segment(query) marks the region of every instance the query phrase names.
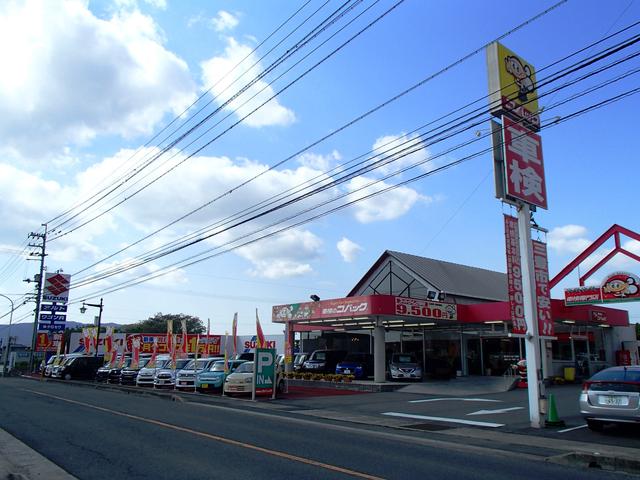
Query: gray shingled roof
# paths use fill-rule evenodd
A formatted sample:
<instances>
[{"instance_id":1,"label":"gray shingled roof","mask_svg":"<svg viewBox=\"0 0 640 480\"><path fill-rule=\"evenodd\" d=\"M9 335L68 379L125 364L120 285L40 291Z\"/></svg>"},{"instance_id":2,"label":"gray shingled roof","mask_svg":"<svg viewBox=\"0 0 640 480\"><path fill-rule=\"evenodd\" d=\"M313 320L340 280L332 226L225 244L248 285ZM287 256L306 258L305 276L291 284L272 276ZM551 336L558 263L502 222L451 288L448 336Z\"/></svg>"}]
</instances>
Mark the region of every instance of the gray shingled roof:
<instances>
[{"instance_id":1,"label":"gray shingled roof","mask_svg":"<svg viewBox=\"0 0 640 480\"><path fill-rule=\"evenodd\" d=\"M503 301L508 299L507 281L506 274L499 272L417 256L399 252L387 250L387 253L417 275L435 286L441 290L454 295L490 300Z\"/></svg>"}]
</instances>

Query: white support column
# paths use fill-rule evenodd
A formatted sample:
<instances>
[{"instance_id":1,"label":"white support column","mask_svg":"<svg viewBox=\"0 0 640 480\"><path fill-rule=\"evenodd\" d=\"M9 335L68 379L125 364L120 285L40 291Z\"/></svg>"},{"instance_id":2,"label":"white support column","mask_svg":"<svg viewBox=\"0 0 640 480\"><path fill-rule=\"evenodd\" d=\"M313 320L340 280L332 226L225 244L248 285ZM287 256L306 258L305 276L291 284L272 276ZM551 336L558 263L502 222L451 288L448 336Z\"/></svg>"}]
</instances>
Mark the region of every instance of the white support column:
<instances>
[{"instance_id":1,"label":"white support column","mask_svg":"<svg viewBox=\"0 0 640 480\"><path fill-rule=\"evenodd\" d=\"M535 283L531 237L530 216L529 204L522 204L518 211L518 227L520 248L522 275L524 312L527 329L525 344L527 367L528 394L530 422L533 428L541 428L543 424L540 408L541 391L540 346L537 316Z\"/></svg>"},{"instance_id":2,"label":"white support column","mask_svg":"<svg viewBox=\"0 0 640 480\"><path fill-rule=\"evenodd\" d=\"M385 327L379 324L379 319L374 330L374 382L381 383L385 381Z\"/></svg>"}]
</instances>

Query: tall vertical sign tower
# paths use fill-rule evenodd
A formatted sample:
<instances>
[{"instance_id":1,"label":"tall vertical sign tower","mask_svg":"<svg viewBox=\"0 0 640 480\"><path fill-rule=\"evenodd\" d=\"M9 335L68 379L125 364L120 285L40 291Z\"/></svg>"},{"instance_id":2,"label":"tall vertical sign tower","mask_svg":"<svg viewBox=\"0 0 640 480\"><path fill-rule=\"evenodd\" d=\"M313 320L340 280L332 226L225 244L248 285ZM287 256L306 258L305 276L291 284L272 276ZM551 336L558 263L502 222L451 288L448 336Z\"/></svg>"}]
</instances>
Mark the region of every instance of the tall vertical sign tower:
<instances>
[{"instance_id":1,"label":"tall vertical sign tower","mask_svg":"<svg viewBox=\"0 0 640 480\"><path fill-rule=\"evenodd\" d=\"M512 315L512 334L525 337L528 383L530 420L533 427L538 428L542 426L541 400L544 396L542 380L540 339L554 335L549 296L546 244L531 240L531 212L539 208L548 208L541 138L539 134L540 124L535 68L523 58L496 42L487 48L487 63L489 75L489 93L490 111L500 122L491 121L496 189L496 197L514 206L518 212L517 218L505 215L505 233L507 252L507 271L510 303Z\"/></svg>"}]
</instances>

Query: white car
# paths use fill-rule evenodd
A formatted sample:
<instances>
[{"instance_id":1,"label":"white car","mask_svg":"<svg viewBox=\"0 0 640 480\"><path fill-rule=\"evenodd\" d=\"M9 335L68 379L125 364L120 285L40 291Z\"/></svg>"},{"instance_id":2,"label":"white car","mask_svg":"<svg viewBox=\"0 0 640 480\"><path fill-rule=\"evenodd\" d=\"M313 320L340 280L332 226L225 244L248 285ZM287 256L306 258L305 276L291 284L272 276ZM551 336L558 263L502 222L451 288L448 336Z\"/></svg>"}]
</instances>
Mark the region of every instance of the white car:
<instances>
[{"instance_id":1,"label":"white car","mask_svg":"<svg viewBox=\"0 0 640 480\"><path fill-rule=\"evenodd\" d=\"M192 360L181 370L176 372L176 384L175 382L176 389L184 389L195 390L195 377L196 373L199 373L210 368L212 364L219 360L223 360L223 357L211 357L207 358L200 358L197 360Z\"/></svg>"},{"instance_id":2,"label":"white car","mask_svg":"<svg viewBox=\"0 0 640 480\"><path fill-rule=\"evenodd\" d=\"M142 387L146 386L150 387L154 385L154 378L157 370L163 367L166 362L169 361L169 356L158 356L155 361L155 365L151 367L145 367L139 370L138 374L136 378L136 386Z\"/></svg>"},{"instance_id":3,"label":"white car","mask_svg":"<svg viewBox=\"0 0 640 480\"><path fill-rule=\"evenodd\" d=\"M236 370L226 377L224 385L224 392L228 394L239 393L253 393L253 378L254 362L245 362L238 366ZM283 379L278 371L276 380L278 391L283 391Z\"/></svg>"},{"instance_id":4,"label":"white car","mask_svg":"<svg viewBox=\"0 0 640 480\"><path fill-rule=\"evenodd\" d=\"M176 360L175 369L170 360L166 362L163 368L156 369L155 375L153 381L154 388L175 388L175 381L176 373L187 365L192 359L185 358Z\"/></svg>"}]
</instances>

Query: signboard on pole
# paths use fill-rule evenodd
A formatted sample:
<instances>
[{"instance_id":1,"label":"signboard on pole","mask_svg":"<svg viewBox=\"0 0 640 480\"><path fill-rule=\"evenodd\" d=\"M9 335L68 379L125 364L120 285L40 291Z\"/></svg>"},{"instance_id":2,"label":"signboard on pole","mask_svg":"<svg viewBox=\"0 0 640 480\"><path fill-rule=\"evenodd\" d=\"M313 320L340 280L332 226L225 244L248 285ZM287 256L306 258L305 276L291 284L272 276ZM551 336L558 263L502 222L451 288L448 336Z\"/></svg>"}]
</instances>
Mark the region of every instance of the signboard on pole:
<instances>
[{"instance_id":1,"label":"signboard on pole","mask_svg":"<svg viewBox=\"0 0 640 480\"><path fill-rule=\"evenodd\" d=\"M509 301L511 314L512 326L512 333L517 334L525 334L527 329L524 312L524 305L522 275L518 229L518 222L516 218L508 215L504 215L504 220L507 266L507 274Z\"/></svg>"},{"instance_id":2,"label":"signboard on pole","mask_svg":"<svg viewBox=\"0 0 640 480\"><path fill-rule=\"evenodd\" d=\"M554 336L554 327L551 308L551 302L548 283L549 283L548 264L547 248L545 243L534 240L532 241L533 249L533 260L536 291L536 307L538 319L538 330L541 336Z\"/></svg>"},{"instance_id":3,"label":"signboard on pole","mask_svg":"<svg viewBox=\"0 0 640 480\"><path fill-rule=\"evenodd\" d=\"M67 303L69 294L70 279L71 275L67 274L53 273L46 273L45 278L45 283L43 289L42 301L46 301L62 303Z\"/></svg>"},{"instance_id":4,"label":"signboard on pole","mask_svg":"<svg viewBox=\"0 0 640 480\"><path fill-rule=\"evenodd\" d=\"M261 394L273 394L275 391L276 372L275 363L276 351L273 349L265 349L260 348L256 349L254 369L254 391L256 395Z\"/></svg>"},{"instance_id":5,"label":"signboard on pole","mask_svg":"<svg viewBox=\"0 0 640 480\"><path fill-rule=\"evenodd\" d=\"M505 114L510 116L516 120L524 122L530 129L538 131L540 127L537 87L535 69L532 65L521 57L496 41L487 48L487 64L489 75L490 108L493 115L500 117Z\"/></svg>"},{"instance_id":6,"label":"signboard on pole","mask_svg":"<svg viewBox=\"0 0 640 480\"><path fill-rule=\"evenodd\" d=\"M513 121L507 117L503 115L503 138L504 158L506 171L505 178L506 196L511 197L542 208L547 209L547 201L546 184L542 152L541 137L520 124Z\"/></svg>"}]
</instances>

